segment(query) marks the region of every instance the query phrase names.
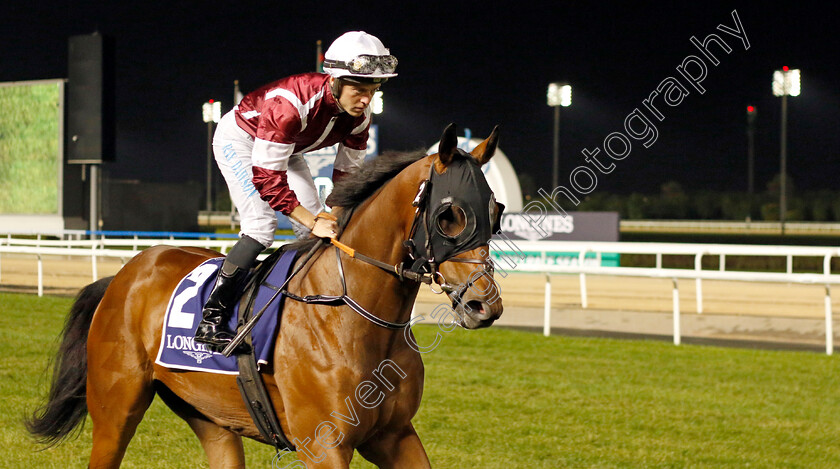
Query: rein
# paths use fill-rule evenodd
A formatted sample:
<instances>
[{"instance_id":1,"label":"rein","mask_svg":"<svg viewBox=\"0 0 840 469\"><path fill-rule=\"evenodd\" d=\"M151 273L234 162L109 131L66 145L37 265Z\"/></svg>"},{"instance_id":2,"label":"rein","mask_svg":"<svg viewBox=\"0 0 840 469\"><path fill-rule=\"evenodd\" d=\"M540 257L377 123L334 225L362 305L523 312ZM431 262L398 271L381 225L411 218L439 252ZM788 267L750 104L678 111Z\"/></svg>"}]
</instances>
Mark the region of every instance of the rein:
<instances>
[{"instance_id":1,"label":"rein","mask_svg":"<svg viewBox=\"0 0 840 469\"><path fill-rule=\"evenodd\" d=\"M346 253L349 257L357 259L361 261L379 268L389 273L396 275L400 280L407 279L420 283L431 284L433 280L433 276L428 273L420 273L405 269L403 264L392 265L375 259L358 252L354 249L332 238L331 242L336 248Z\"/></svg>"},{"instance_id":2,"label":"rein","mask_svg":"<svg viewBox=\"0 0 840 469\"><path fill-rule=\"evenodd\" d=\"M407 263L389 264L363 254L335 239L329 240L336 248L336 259L342 287L342 295L312 295L300 296L285 290L289 282L311 258L320 247L321 243L316 243L279 288L261 311L239 330L234 338L222 353L227 357L253 328L268 306L281 294L299 302L333 306L347 305L355 312L377 326L393 330L403 329L409 325L410 321L400 323L384 320L368 311L347 294L346 280L340 254L343 251L350 257L381 269L395 276L401 281L408 280L429 285L434 294L446 293L454 305L461 304L462 295L473 285L472 279L462 285L451 285L439 271L439 265L434 256L429 216L429 194L434 173L434 164L432 164L428 178L421 181L412 203L415 213L408 237L403 243L413 263L410 268L406 268ZM483 260L449 257L442 261L485 265L484 274L493 271L492 263ZM421 221L426 234L424 243L425 255L419 253L414 238ZM435 291L432 287L433 282L439 286L441 291Z\"/></svg>"},{"instance_id":3,"label":"rein","mask_svg":"<svg viewBox=\"0 0 840 469\"><path fill-rule=\"evenodd\" d=\"M355 312L374 324L381 327L393 330L397 330L404 329L410 322L397 323L384 320L369 312L357 302L348 296L347 291L345 276L340 254L340 250L337 246L335 250L338 269L342 287L342 291L341 295L309 295L301 297L285 290L281 293L294 300L309 304L317 304L333 306L337 306L344 304L348 306Z\"/></svg>"},{"instance_id":4,"label":"rein","mask_svg":"<svg viewBox=\"0 0 840 469\"><path fill-rule=\"evenodd\" d=\"M335 240L332 240L335 247L337 266L342 287L342 293L338 295L307 295L302 297L281 288L279 292L291 299L308 304L316 304L334 306L347 305L355 312L375 325L392 330L401 330L409 325L410 321L400 323L388 321L380 318L367 310L347 294L346 280L340 253L343 251L351 257L380 268L389 273L396 275L401 279L405 278L431 285L434 277L432 273L420 274L408 270L400 271L401 265L391 265L366 256ZM460 303L460 298L474 282L470 281L458 287L448 283L438 271L436 275L445 281L443 283L437 282L442 291L431 291L437 294L445 292L453 302ZM482 261L477 259L468 259L452 258L447 261L486 264Z\"/></svg>"}]
</instances>

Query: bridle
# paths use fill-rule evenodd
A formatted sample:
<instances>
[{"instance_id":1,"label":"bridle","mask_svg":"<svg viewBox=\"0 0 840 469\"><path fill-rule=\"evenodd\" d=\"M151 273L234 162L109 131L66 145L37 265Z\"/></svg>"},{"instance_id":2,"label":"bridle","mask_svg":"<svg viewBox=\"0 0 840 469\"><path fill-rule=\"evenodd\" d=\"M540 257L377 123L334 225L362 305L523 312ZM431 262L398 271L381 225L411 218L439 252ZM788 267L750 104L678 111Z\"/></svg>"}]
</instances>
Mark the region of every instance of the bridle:
<instances>
[{"instance_id":1,"label":"bridle","mask_svg":"<svg viewBox=\"0 0 840 469\"><path fill-rule=\"evenodd\" d=\"M483 266L476 279L488 274L492 277L494 266L489 256L485 259L454 257L475 248L467 246L455 249L441 258L435 258L436 237L443 236L431 227L431 205L434 201L429 196L437 174L432 163L428 179L421 181L412 203L415 209L412 224L407 238L402 244L406 248L408 259L398 264L391 264L369 257L350 248L351 257L381 269L397 277L401 282L406 280L429 285L432 292L436 294L446 293L454 306L461 304L463 296L474 284L473 274L464 284L450 284L438 268L444 262L453 262L473 264ZM384 320L368 311L348 295L344 271L341 259L341 249L336 247L337 266L342 287L342 295L309 295L301 297L281 288L283 294L294 300L310 304L317 304L337 306L344 304L369 321L381 327L394 330L406 328L411 321L399 323ZM417 247L418 228L422 228L425 232L423 247ZM301 262L305 264L320 245L319 243ZM476 218L465 220L465 224L476 223ZM433 289L435 284L439 286L440 290ZM489 243L489 235L483 244ZM352 217L352 211L346 219Z\"/></svg>"},{"instance_id":2,"label":"bridle","mask_svg":"<svg viewBox=\"0 0 840 469\"><path fill-rule=\"evenodd\" d=\"M472 285L472 280L460 286L449 284L439 269L441 263L446 262L471 263L484 266L483 272L492 275L494 269L492 261L488 256L486 260L482 259L455 257L463 251L456 250L452 255L439 260L435 257L433 237L441 235L432 228L433 221L430 213L432 180L435 174L434 163L430 169L429 177L420 182L417 192L412 202L415 211L413 221L407 238L402 245L407 249L411 265L408 270L431 280L422 282L429 284L432 292L436 294L447 293L454 303L460 303L459 299ZM416 238L418 229L421 225L421 221L426 234L422 251L417 245ZM440 286L441 291L435 291L432 287L433 283ZM476 223L472 220L465 223Z\"/></svg>"}]
</instances>

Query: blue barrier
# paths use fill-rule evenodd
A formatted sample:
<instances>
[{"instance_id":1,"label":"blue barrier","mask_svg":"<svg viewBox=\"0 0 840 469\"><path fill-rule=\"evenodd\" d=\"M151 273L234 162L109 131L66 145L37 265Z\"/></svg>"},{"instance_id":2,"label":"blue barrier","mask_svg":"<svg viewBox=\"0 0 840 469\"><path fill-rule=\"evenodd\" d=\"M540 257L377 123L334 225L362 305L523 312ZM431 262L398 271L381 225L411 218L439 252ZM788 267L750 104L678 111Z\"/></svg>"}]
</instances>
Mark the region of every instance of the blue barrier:
<instances>
[{"instance_id":1,"label":"blue barrier","mask_svg":"<svg viewBox=\"0 0 840 469\"><path fill-rule=\"evenodd\" d=\"M189 232L151 231L93 231L85 230L84 234L88 236L127 237L166 238L174 238L197 239L203 238L216 239L238 239L240 235L229 233ZM292 235L275 235L275 240L292 240L297 239Z\"/></svg>"}]
</instances>

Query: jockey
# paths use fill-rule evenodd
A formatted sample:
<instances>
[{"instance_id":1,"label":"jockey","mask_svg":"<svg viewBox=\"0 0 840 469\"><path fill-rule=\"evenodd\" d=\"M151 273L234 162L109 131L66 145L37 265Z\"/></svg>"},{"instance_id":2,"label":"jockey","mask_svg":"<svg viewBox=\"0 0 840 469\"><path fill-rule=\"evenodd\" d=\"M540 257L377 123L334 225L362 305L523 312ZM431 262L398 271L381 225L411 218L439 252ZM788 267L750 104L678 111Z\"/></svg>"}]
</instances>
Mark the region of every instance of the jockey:
<instances>
[{"instance_id":1,"label":"jockey","mask_svg":"<svg viewBox=\"0 0 840 469\"><path fill-rule=\"evenodd\" d=\"M239 287L261 251L272 245L277 222L275 210L289 216L298 237L310 235L323 238L334 238L338 229L334 217L324 211L303 153L338 144L332 177L335 182L360 166L364 159L371 117L370 101L381 85L396 75L397 60L376 36L359 31L345 33L334 41L325 53L324 73L307 73L284 78L266 85L244 96L240 103L220 120L214 135L213 146L216 162L226 181L231 197L241 216L240 238L227 255L208 300L204 306L203 317L196 331L195 341L204 344L212 351L221 351L235 336L227 325Z\"/></svg>"}]
</instances>

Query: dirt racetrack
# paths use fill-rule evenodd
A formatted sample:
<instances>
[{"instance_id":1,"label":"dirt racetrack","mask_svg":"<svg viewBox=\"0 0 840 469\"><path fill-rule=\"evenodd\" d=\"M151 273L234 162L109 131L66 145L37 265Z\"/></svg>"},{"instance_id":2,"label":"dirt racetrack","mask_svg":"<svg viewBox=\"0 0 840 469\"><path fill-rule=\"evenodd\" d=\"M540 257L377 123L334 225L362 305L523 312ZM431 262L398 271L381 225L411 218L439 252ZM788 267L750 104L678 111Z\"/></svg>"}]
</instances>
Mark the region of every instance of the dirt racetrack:
<instances>
[{"instance_id":1,"label":"dirt racetrack","mask_svg":"<svg viewBox=\"0 0 840 469\"><path fill-rule=\"evenodd\" d=\"M680 297L680 332L687 340L742 341L749 343L825 349L825 286L781 283L761 283L707 280L702 282L703 314L697 314L695 280L682 280L678 282ZM556 332L669 337L673 335L673 319L672 280L656 279L588 275L586 279L588 292L588 308L581 308L580 282L578 275L551 275L551 329ZM496 273L506 312L496 325L543 329L546 275L514 273L503 277ZM73 295L83 286L93 281L92 264L89 258L62 256L43 256L44 294ZM4 254L0 259L0 291L37 293L38 266L36 257L31 255ZM427 286L422 286L418 296L415 313L424 315L424 322L435 322L429 315L439 304L449 304L445 297L432 294ZM122 266L121 260L104 258L97 261L97 276L102 277L115 274ZM840 293L832 297L832 312L840 308ZM835 327L835 343L840 342L839 327Z\"/></svg>"}]
</instances>

